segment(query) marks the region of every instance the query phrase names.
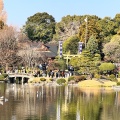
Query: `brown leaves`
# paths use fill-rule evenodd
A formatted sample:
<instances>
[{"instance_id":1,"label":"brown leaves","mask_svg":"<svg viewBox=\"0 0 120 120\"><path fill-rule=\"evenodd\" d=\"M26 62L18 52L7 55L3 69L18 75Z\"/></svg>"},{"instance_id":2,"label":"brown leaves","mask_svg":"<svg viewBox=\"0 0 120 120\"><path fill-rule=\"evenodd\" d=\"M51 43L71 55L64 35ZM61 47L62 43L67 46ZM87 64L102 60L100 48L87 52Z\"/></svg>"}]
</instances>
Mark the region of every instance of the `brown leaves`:
<instances>
[{"instance_id":1,"label":"brown leaves","mask_svg":"<svg viewBox=\"0 0 120 120\"><path fill-rule=\"evenodd\" d=\"M5 24L7 19L7 14L4 10L4 5L3 0L0 0L0 20L4 22Z\"/></svg>"}]
</instances>

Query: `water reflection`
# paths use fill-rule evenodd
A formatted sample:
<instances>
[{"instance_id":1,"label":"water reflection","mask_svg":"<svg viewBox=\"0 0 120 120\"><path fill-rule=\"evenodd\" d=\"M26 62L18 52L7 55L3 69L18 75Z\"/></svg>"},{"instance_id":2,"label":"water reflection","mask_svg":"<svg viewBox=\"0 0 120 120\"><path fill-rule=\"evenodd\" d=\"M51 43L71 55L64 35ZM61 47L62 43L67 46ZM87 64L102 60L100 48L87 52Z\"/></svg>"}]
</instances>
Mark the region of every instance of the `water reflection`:
<instances>
[{"instance_id":1,"label":"water reflection","mask_svg":"<svg viewBox=\"0 0 120 120\"><path fill-rule=\"evenodd\" d=\"M76 86L42 86L26 85L12 84L8 84L0 83L0 96L5 96L8 100L7 102L3 101L0 101L1 102L0 107L0 120L117 120L119 119L120 107L120 93L111 89L99 88L79 88Z\"/></svg>"}]
</instances>

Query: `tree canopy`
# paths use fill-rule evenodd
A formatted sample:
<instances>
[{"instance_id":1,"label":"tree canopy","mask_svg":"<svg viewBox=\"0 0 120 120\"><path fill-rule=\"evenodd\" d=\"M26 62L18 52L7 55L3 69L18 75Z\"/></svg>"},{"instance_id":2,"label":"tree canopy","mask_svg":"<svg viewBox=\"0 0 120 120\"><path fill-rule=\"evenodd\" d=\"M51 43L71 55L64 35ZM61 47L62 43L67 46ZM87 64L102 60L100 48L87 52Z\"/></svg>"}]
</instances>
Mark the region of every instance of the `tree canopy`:
<instances>
[{"instance_id":1,"label":"tree canopy","mask_svg":"<svg viewBox=\"0 0 120 120\"><path fill-rule=\"evenodd\" d=\"M78 52L78 42L80 41L78 37L77 36L73 36L69 38L65 41L64 41L63 45L63 49L64 53L66 53L70 52L72 54L77 54Z\"/></svg>"},{"instance_id":2,"label":"tree canopy","mask_svg":"<svg viewBox=\"0 0 120 120\"><path fill-rule=\"evenodd\" d=\"M99 53L98 44L98 40L92 35L89 39L87 44L87 48L86 49L90 51L92 54Z\"/></svg>"},{"instance_id":3,"label":"tree canopy","mask_svg":"<svg viewBox=\"0 0 120 120\"><path fill-rule=\"evenodd\" d=\"M117 62L120 60L120 36L118 31L118 34L114 35L110 41L111 42L106 43L104 46L103 51L105 55L105 59L108 61Z\"/></svg>"},{"instance_id":4,"label":"tree canopy","mask_svg":"<svg viewBox=\"0 0 120 120\"><path fill-rule=\"evenodd\" d=\"M17 62L19 57L17 55L18 48L17 43L17 36L16 38L17 34L16 29L12 27L6 27L6 28L0 31L0 56L3 56L1 57L0 58L0 63L4 69L6 66L6 70L7 70L9 65L15 65Z\"/></svg>"},{"instance_id":5,"label":"tree canopy","mask_svg":"<svg viewBox=\"0 0 120 120\"><path fill-rule=\"evenodd\" d=\"M114 64L110 63L102 63L99 67L100 71L105 72L111 71L115 69L116 68Z\"/></svg>"},{"instance_id":6,"label":"tree canopy","mask_svg":"<svg viewBox=\"0 0 120 120\"><path fill-rule=\"evenodd\" d=\"M77 34L78 34L79 26L80 26L81 16L73 15L75 16L66 15L68 16L63 17L61 21L57 23L56 24L55 31L56 29L56 34L54 36L54 40L58 41L59 40L63 40L64 41L68 39L68 38Z\"/></svg>"},{"instance_id":7,"label":"tree canopy","mask_svg":"<svg viewBox=\"0 0 120 120\"><path fill-rule=\"evenodd\" d=\"M55 20L53 16L48 14L49 13L44 12L42 13L37 13L32 16L30 16L27 20L26 25L24 25L23 30L32 41L40 41L44 43L46 43L52 40L53 36L53 35L55 32Z\"/></svg>"}]
</instances>

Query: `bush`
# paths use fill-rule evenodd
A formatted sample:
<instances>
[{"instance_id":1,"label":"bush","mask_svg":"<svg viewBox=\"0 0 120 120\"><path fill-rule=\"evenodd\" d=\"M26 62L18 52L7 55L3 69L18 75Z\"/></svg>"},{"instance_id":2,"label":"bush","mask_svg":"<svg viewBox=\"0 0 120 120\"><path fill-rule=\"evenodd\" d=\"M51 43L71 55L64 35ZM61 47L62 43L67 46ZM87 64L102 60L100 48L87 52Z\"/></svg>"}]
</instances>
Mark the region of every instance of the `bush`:
<instances>
[{"instance_id":1,"label":"bush","mask_svg":"<svg viewBox=\"0 0 120 120\"><path fill-rule=\"evenodd\" d=\"M117 85L120 85L120 82L117 82Z\"/></svg>"},{"instance_id":2,"label":"bush","mask_svg":"<svg viewBox=\"0 0 120 120\"><path fill-rule=\"evenodd\" d=\"M0 80L4 80L8 75L9 74L4 73L0 75Z\"/></svg>"},{"instance_id":3,"label":"bush","mask_svg":"<svg viewBox=\"0 0 120 120\"><path fill-rule=\"evenodd\" d=\"M1 73L0 78L0 80L4 80L5 78Z\"/></svg>"},{"instance_id":4,"label":"bush","mask_svg":"<svg viewBox=\"0 0 120 120\"><path fill-rule=\"evenodd\" d=\"M85 76L81 75L82 76L75 76L75 81L78 82L79 82L86 79Z\"/></svg>"},{"instance_id":5,"label":"bush","mask_svg":"<svg viewBox=\"0 0 120 120\"><path fill-rule=\"evenodd\" d=\"M120 71L118 74L118 78L120 78Z\"/></svg>"},{"instance_id":6,"label":"bush","mask_svg":"<svg viewBox=\"0 0 120 120\"><path fill-rule=\"evenodd\" d=\"M117 80L114 74L112 74L108 76L107 79L111 80L112 81L116 81Z\"/></svg>"},{"instance_id":7,"label":"bush","mask_svg":"<svg viewBox=\"0 0 120 120\"><path fill-rule=\"evenodd\" d=\"M5 73L2 74L4 77L5 78L9 75Z\"/></svg>"},{"instance_id":8,"label":"bush","mask_svg":"<svg viewBox=\"0 0 120 120\"><path fill-rule=\"evenodd\" d=\"M30 81L30 83L33 83L33 81Z\"/></svg>"},{"instance_id":9,"label":"bush","mask_svg":"<svg viewBox=\"0 0 120 120\"><path fill-rule=\"evenodd\" d=\"M57 84L61 85L62 84L66 82L67 81L63 78L59 78L61 79L57 79Z\"/></svg>"},{"instance_id":10,"label":"bush","mask_svg":"<svg viewBox=\"0 0 120 120\"><path fill-rule=\"evenodd\" d=\"M68 81L75 80L75 77L74 76L70 76L68 79Z\"/></svg>"},{"instance_id":11,"label":"bush","mask_svg":"<svg viewBox=\"0 0 120 120\"><path fill-rule=\"evenodd\" d=\"M46 79L44 78L40 78L41 81L46 81Z\"/></svg>"},{"instance_id":12,"label":"bush","mask_svg":"<svg viewBox=\"0 0 120 120\"><path fill-rule=\"evenodd\" d=\"M52 78L48 79L51 81L54 81L54 79Z\"/></svg>"},{"instance_id":13,"label":"bush","mask_svg":"<svg viewBox=\"0 0 120 120\"><path fill-rule=\"evenodd\" d=\"M116 68L114 64L112 63L102 63L99 67L100 71L104 73L109 73L111 71L115 69ZM108 71L109 71L109 72L108 72Z\"/></svg>"},{"instance_id":14,"label":"bush","mask_svg":"<svg viewBox=\"0 0 120 120\"><path fill-rule=\"evenodd\" d=\"M101 75L97 74L96 74L93 76L97 79L100 79L101 77Z\"/></svg>"}]
</instances>

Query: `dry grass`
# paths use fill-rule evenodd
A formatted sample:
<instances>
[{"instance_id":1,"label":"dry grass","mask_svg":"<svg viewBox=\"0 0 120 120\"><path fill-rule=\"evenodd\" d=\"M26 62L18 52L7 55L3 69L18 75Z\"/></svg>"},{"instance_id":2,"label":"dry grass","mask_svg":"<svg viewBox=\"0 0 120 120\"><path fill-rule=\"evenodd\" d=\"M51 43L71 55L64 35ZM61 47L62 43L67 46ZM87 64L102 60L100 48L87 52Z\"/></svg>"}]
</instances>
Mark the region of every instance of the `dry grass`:
<instances>
[{"instance_id":1,"label":"dry grass","mask_svg":"<svg viewBox=\"0 0 120 120\"><path fill-rule=\"evenodd\" d=\"M111 87L115 85L117 85L117 83L116 82L108 81L102 83L98 81L94 80L84 80L86 81L82 81L78 83L80 87Z\"/></svg>"},{"instance_id":2,"label":"dry grass","mask_svg":"<svg viewBox=\"0 0 120 120\"><path fill-rule=\"evenodd\" d=\"M104 82L103 86L106 87L116 86L118 84L116 82L108 81L106 82Z\"/></svg>"},{"instance_id":3,"label":"dry grass","mask_svg":"<svg viewBox=\"0 0 120 120\"><path fill-rule=\"evenodd\" d=\"M120 82L120 78L117 78L118 82Z\"/></svg>"},{"instance_id":4,"label":"dry grass","mask_svg":"<svg viewBox=\"0 0 120 120\"><path fill-rule=\"evenodd\" d=\"M81 87L99 87L103 85L99 82L95 80L84 80L86 81L82 81L77 84Z\"/></svg>"}]
</instances>

